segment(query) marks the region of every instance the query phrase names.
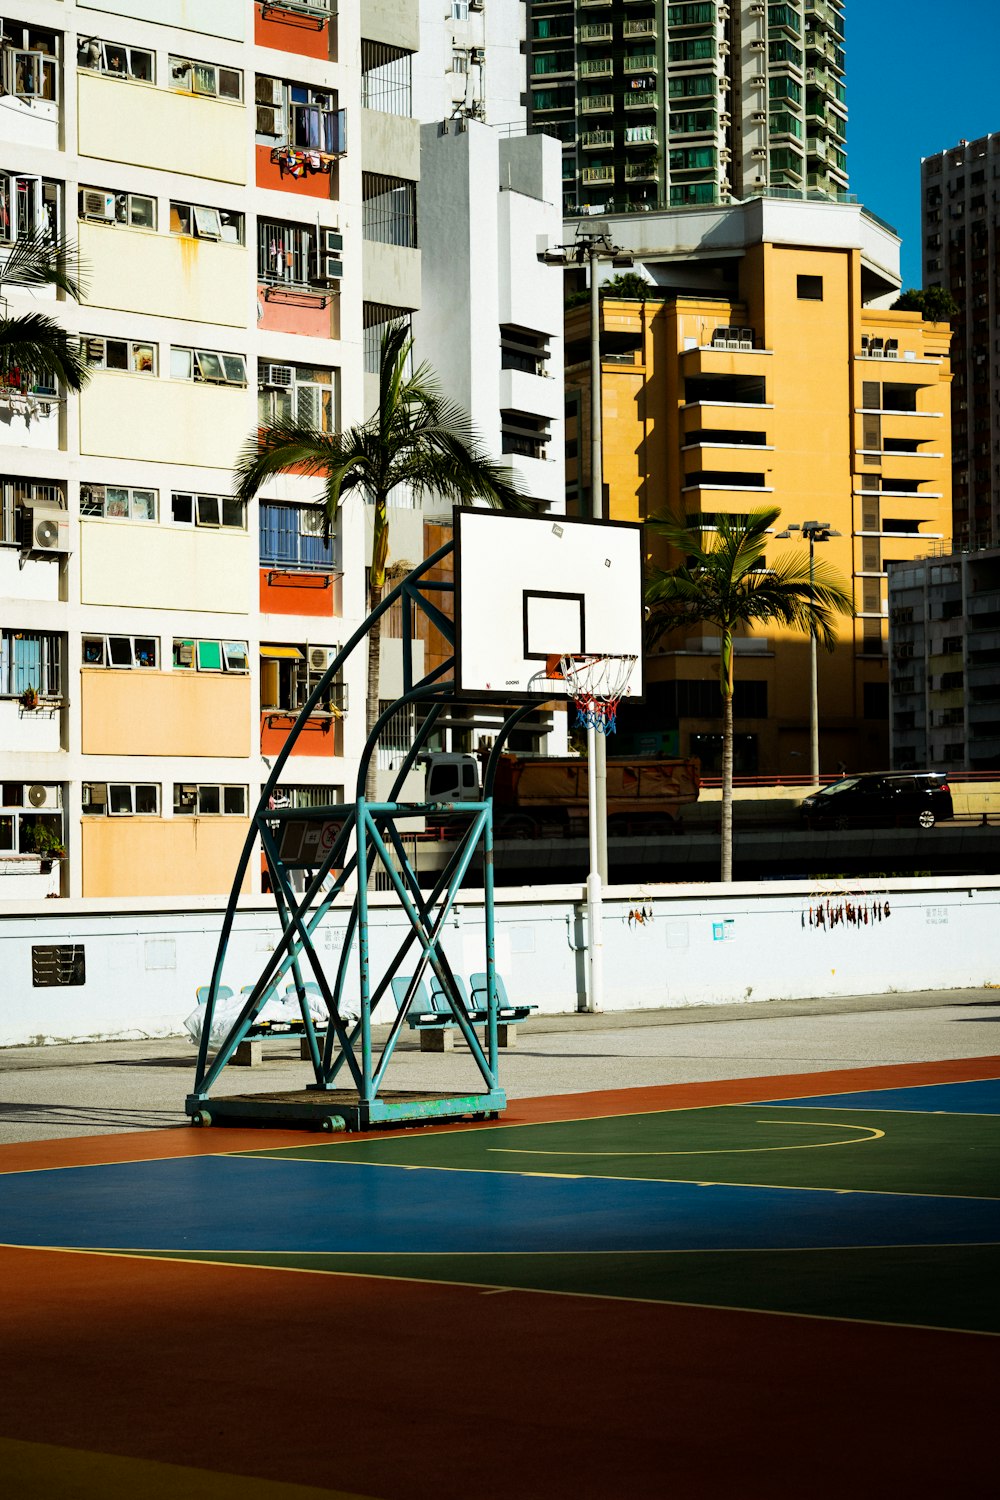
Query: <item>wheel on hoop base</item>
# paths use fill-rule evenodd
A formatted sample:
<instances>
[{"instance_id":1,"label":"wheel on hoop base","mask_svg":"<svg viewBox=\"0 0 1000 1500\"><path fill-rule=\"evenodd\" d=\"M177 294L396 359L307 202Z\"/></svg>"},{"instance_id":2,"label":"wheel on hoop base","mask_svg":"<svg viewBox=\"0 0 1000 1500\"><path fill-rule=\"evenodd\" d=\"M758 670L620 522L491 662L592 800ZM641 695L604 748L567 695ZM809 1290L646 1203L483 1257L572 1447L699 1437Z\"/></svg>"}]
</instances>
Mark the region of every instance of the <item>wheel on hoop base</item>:
<instances>
[{"instance_id":1,"label":"wheel on hoop base","mask_svg":"<svg viewBox=\"0 0 1000 1500\"><path fill-rule=\"evenodd\" d=\"M346 1131L346 1121L344 1117L340 1115L331 1115L323 1118L321 1125L321 1130L325 1133L338 1133Z\"/></svg>"},{"instance_id":2,"label":"wheel on hoop base","mask_svg":"<svg viewBox=\"0 0 1000 1500\"><path fill-rule=\"evenodd\" d=\"M195 1127L210 1127L212 1124L212 1117L210 1112L206 1108L195 1112L191 1117L191 1124Z\"/></svg>"}]
</instances>

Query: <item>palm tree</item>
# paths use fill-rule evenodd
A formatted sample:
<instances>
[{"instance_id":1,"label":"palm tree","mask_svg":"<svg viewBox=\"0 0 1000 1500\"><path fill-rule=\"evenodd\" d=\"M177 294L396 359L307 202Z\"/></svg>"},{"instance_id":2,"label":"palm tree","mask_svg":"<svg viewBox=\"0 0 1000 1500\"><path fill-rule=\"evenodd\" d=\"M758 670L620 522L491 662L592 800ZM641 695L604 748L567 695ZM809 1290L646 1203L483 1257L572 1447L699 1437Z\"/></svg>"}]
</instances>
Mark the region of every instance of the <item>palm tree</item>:
<instances>
[{"instance_id":1,"label":"palm tree","mask_svg":"<svg viewBox=\"0 0 1000 1500\"><path fill-rule=\"evenodd\" d=\"M464 411L443 397L429 369L423 365L408 373L412 342L404 322L389 324L380 345L379 408L368 420L341 433L321 433L290 420L277 422L249 438L236 464L237 497L248 502L270 477L289 470L324 477L327 515L331 522L344 498L354 492L374 507L374 541L369 583L369 612L379 605L385 585L389 538L387 502L394 491L404 488L416 497L432 493L458 504L479 500L506 511L530 509L512 476L489 459ZM381 623L378 619L369 632L366 726L369 735L378 717ZM366 797L375 800L375 759L368 766Z\"/></svg>"},{"instance_id":2,"label":"palm tree","mask_svg":"<svg viewBox=\"0 0 1000 1500\"><path fill-rule=\"evenodd\" d=\"M88 368L78 342L47 314L32 312L19 316L0 316L0 384L9 385L15 377L22 386L28 386L42 376L55 377L72 390L79 391L88 379ZM45 229L39 229L16 240L0 270L0 285L25 288L54 286L78 300L82 293L79 263L75 248L68 240L55 238Z\"/></svg>"},{"instance_id":3,"label":"palm tree","mask_svg":"<svg viewBox=\"0 0 1000 1500\"><path fill-rule=\"evenodd\" d=\"M849 582L821 561L814 563L811 582L809 568L794 554L786 554L763 565L768 533L781 513L778 507L756 509L745 516L717 516L715 536L706 542L702 533L667 515L652 520L652 528L683 554L685 562L670 570L656 569L646 588L649 639L655 641L671 630L697 624L712 625L720 637L719 682L723 705L722 822L721 880L730 881L732 869L732 836L734 633L740 629L775 622L815 636L830 651L837 644L832 621L835 612L853 615L854 609Z\"/></svg>"}]
</instances>

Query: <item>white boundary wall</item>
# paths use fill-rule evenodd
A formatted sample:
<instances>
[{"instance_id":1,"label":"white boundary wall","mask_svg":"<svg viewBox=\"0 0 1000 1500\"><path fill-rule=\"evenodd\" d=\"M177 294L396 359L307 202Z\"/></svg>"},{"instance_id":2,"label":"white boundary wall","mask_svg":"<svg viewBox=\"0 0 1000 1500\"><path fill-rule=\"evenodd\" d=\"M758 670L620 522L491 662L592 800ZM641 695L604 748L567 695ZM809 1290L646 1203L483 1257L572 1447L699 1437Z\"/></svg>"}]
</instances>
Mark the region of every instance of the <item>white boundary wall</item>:
<instances>
[{"instance_id":1,"label":"white boundary wall","mask_svg":"<svg viewBox=\"0 0 1000 1500\"><path fill-rule=\"evenodd\" d=\"M607 893L604 922L606 1011L974 987L1000 982L997 935L1000 924L1000 877L833 882L820 888L803 882L613 887ZM208 982L223 911L222 902L206 900L150 910L145 902L61 901L57 910L12 903L0 915L0 1046L177 1035L195 1003L195 988ZM579 886L500 891L496 904L497 960L512 1000L536 1003L541 1013L571 1012L584 1007L584 903ZM223 979L234 991L255 980L278 937L274 909L257 899L245 902L238 913ZM482 895L464 892L444 931L445 952L464 977L484 968ZM84 944L87 982L80 987L32 987L32 944ZM405 918L386 898L374 896L371 972L377 975L406 932ZM866 924L819 927L808 923L820 900L864 906L888 902L890 916ZM332 979L347 919L346 905L332 912L320 930L318 946ZM389 1020L393 1002L384 999L375 1020ZM645 911L644 922L628 914Z\"/></svg>"}]
</instances>

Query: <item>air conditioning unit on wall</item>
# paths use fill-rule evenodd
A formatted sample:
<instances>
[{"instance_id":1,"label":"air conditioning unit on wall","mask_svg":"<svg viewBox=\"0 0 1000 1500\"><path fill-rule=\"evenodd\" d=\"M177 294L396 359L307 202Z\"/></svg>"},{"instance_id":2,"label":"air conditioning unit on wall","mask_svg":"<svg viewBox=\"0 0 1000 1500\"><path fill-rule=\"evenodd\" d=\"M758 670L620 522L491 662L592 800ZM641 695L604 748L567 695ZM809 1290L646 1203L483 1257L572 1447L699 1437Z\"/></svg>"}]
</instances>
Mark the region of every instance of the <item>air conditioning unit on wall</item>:
<instances>
[{"instance_id":1,"label":"air conditioning unit on wall","mask_svg":"<svg viewBox=\"0 0 1000 1500\"><path fill-rule=\"evenodd\" d=\"M81 193L81 205L83 217L88 220L114 223L116 219L116 198L114 193L90 189L84 189Z\"/></svg>"},{"instance_id":2,"label":"air conditioning unit on wall","mask_svg":"<svg viewBox=\"0 0 1000 1500\"><path fill-rule=\"evenodd\" d=\"M336 648L321 646L309 646L307 653L308 667L311 672L318 672L325 671L332 661L336 653Z\"/></svg>"},{"instance_id":3,"label":"air conditioning unit on wall","mask_svg":"<svg viewBox=\"0 0 1000 1500\"><path fill-rule=\"evenodd\" d=\"M56 506L38 504L22 509L21 550L43 552L53 554L70 552L69 520L66 512Z\"/></svg>"},{"instance_id":4,"label":"air conditioning unit on wall","mask_svg":"<svg viewBox=\"0 0 1000 1500\"><path fill-rule=\"evenodd\" d=\"M261 368L261 384L266 387L281 389L288 389L292 386L294 379L294 370L292 366L276 364L263 364Z\"/></svg>"}]
</instances>

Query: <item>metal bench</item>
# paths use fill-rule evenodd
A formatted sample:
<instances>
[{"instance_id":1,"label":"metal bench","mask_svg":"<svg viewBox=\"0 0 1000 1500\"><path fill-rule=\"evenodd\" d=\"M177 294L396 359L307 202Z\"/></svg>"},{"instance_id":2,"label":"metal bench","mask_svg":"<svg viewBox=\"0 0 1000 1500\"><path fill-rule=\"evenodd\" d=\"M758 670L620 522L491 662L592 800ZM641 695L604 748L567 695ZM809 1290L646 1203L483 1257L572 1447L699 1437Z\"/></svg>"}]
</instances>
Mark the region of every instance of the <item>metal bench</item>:
<instances>
[{"instance_id":1,"label":"metal bench","mask_svg":"<svg viewBox=\"0 0 1000 1500\"><path fill-rule=\"evenodd\" d=\"M494 985L497 1004L498 1046L508 1048L516 1046L516 1023L525 1019L538 1007L533 1004L512 1004L509 999L503 977L495 971ZM487 998L487 976L484 972L471 974L470 980L472 999L471 1009L474 1021L483 1022L488 1021Z\"/></svg>"}]
</instances>

